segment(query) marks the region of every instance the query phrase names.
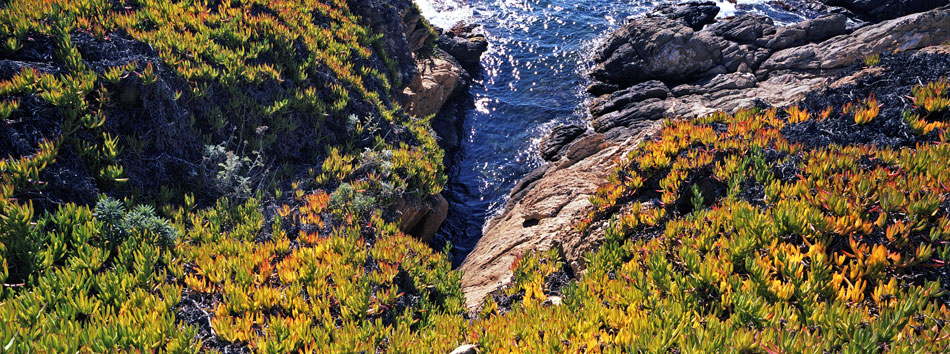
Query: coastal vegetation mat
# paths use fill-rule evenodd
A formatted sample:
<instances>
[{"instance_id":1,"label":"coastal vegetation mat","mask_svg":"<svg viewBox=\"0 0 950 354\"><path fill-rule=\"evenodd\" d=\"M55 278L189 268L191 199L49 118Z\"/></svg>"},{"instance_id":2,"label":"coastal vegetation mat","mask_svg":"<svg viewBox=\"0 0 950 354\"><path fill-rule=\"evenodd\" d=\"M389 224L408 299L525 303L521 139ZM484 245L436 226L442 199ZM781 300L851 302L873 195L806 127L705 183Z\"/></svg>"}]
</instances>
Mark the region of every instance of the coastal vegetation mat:
<instances>
[{"instance_id":1,"label":"coastal vegetation mat","mask_svg":"<svg viewBox=\"0 0 950 354\"><path fill-rule=\"evenodd\" d=\"M587 272L573 275L557 251L525 255L513 264L515 284L490 296L477 314L465 311L459 273L452 270L447 255L398 230L393 204L406 198L421 200L440 193L445 183L443 157L426 119L407 116L392 98L408 79L394 53L387 53L385 39L354 12L360 4L339 0L268 1L26 0L0 4L0 148L7 156L0 160L0 345L3 353L147 351L170 352L446 353L466 342L487 353L602 352L870 353L875 352L946 352L950 343L946 263L950 258L950 89L946 77L908 83L900 97L868 87L837 91L794 107L762 107L695 118L668 120L661 131L623 159L591 199L591 214L574 225L582 234L602 227L607 240L587 258ZM880 64L887 71L904 62L885 55Z\"/></svg>"}]
</instances>

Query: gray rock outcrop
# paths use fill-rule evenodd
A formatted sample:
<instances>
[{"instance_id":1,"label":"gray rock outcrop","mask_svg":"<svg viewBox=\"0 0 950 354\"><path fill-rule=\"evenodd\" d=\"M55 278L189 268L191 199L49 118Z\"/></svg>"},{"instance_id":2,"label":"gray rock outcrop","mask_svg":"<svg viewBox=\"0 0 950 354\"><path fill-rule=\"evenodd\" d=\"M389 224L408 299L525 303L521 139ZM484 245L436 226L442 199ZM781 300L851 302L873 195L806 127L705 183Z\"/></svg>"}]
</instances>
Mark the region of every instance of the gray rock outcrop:
<instances>
[{"instance_id":1,"label":"gray rock outcrop","mask_svg":"<svg viewBox=\"0 0 950 354\"><path fill-rule=\"evenodd\" d=\"M839 6L848 9L854 13L873 21L880 21L892 19L914 13L922 12L950 4L950 1L944 0L822 0L826 5Z\"/></svg>"},{"instance_id":2,"label":"gray rock outcrop","mask_svg":"<svg viewBox=\"0 0 950 354\"><path fill-rule=\"evenodd\" d=\"M746 15L714 24L698 32L676 20L664 17L650 17L629 23L610 35L607 39L595 52L593 59L595 65L589 76L597 82L595 95L606 93L611 86L620 89L649 80L658 80L668 84L682 84L713 76L740 71L757 70L762 62L769 58L773 51L807 43L820 41L846 33L846 17L837 13L816 19L781 28L781 34L770 18L756 15Z\"/></svg>"},{"instance_id":3,"label":"gray rock outcrop","mask_svg":"<svg viewBox=\"0 0 950 354\"><path fill-rule=\"evenodd\" d=\"M946 8L912 15L857 29L852 35L839 37L820 43L785 49L775 53L762 64L757 76L763 77L772 72L783 70L829 70L842 68L852 64L868 55L914 50L943 43L950 37L950 9Z\"/></svg>"}]
</instances>

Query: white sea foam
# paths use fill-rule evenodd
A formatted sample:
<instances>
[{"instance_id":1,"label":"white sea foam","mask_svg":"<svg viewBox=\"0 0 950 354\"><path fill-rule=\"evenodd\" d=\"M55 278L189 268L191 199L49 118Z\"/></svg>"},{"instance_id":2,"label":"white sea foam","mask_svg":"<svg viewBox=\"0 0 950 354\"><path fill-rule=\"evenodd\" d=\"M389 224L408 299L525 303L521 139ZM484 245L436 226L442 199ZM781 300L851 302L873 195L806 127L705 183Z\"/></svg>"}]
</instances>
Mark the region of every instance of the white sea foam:
<instances>
[{"instance_id":1,"label":"white sea foam","mask_svg":"<svg viewBox=\"0 0 950 354\"><path fill-rule=\"evenodd\" d=\"M742 0L728 1L716 0L717 5L720 9L719 17L728 17L735 16L737 12L737 7L760 4L766 3L768 1L758 0Z\"/></svg>"},{"instance_id":2,"label":"white sea foam","mask_svg":"<svg viewBox=\"0 0 950 354\"><path fill-rule=\"evenodd\" d=\"M718 0L715 1L720 8L719 17L725 17L734 16L736 12L736 5L728 1L722 1ZM758 1L752 0L754 1L737 1L738 4L755 3L762 2Z\"/></svg>"},{"instance_id":3,"label":"white sea foam","mask_svg":"<svg viewBox=\"0 0 950 354\"><path fill-rule=\"evenodd\" d=\"M472 7L467 4L467 0L415 0L416 5L418 6L423 16L430 21L433 25L443 28L450 28L456 24L471 19L474 15Z\"/></svg>"}]
</instances>

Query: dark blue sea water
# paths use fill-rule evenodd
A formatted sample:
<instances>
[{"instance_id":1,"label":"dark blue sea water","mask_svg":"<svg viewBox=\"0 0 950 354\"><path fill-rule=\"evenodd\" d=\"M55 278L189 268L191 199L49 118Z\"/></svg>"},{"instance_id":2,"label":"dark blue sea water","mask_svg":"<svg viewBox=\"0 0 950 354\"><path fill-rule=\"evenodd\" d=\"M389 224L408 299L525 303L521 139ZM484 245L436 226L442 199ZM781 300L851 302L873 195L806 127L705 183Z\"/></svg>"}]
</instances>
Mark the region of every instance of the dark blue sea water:
<instances>
[{"instance_id":1,"label":"dark blue sea water","mask_svg":"<svg viewBox=\"0 0 950 354\"><path fill-rule=\"evenodd\" d=\"M607 31L624 23L626 19L643 13L663 1L551 0L416 0L424 15L436 26L448 28L461 21L480 24L490 43L489 50L481 57L483 70L471 87L472 102L464 111L461 147L449 172L449 183L445 195L451 205L448 218L437 236L438 241L452 241L455 265L459 263L475 245L481 236L485 221L503 209L510 189L527 173L542 163L538 155L538 142L557 124L584 122L587 113L585 101L590 99L584 91L587 81L583 74L588 54ZM722 1L722 16L753 12L768 14L780 24L802 20L798 16L774 9L763 0L740 1L736 5Z\"/></svg>"}]
</instances>

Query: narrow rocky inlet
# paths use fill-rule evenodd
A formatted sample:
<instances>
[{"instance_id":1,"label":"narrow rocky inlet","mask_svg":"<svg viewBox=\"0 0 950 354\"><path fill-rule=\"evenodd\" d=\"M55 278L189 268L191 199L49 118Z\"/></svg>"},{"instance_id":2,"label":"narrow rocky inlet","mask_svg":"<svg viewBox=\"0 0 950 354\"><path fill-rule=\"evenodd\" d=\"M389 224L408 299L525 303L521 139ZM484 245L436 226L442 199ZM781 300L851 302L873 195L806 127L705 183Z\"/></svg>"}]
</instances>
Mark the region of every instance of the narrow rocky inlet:
<instances>
[{"instance_id":1,"label":"narrow rocky inlet","mask_svg":"<svg viewBox=\"0 0 950 354\"><path fill-rule=\"evenodd\" d=\"M420 0L419 4L423 14L436 25L449 29L460 24L474 26L474 32L485 35L491 45L474 72L470 89L460 95L436 120L440 135L446 137L448 150L455 153L450 162L449 183L445 195L450 205L447 219L437 238L439 248L446 241L453 245L453 263L459 264L480 239L488 219L502 212L512 191L521 180L546 162L539 149L541 139L559 124L584 124L590 115L584 104L592 98L584 91L589 82L586 71L591 59L589 54L608 30L617 27L629 18L640 17L662 1L632 1L603 6L600 1L531 0L518 2L484 1ZM740 1L738 5L723 1L715 4L724 8L716 15L723 17L754 13L774 18L779 24L791 24L816 16L820 12L810 7L792 10L763 1Z\"/></svg>"},{"instance_id":2,"label":"narrow rocky inlet","mask_svg":"<svg viewBox=\"0 0 950 354\"><path fill-rule=\"evenodd\" d=\"M524 197L525 187L542 175L546 167L563 155L569 142L587 133L591 115L603 113L598 107L588 111L586 105L596 98L586 89L595 75L588 73L594 59L590 53L605 39L605 33L630 19L645 17L655 6L672 2L656 1L633 1L603 8L599 1L526 1L515 4L492 1L471 2L423 0L418 2L423 14L436 25L449 29L460 26L485 37L490 46L479 62L468 65L471 85L453 97L436 119L435 127L449 153L449 183L445 195L449 204L447 217L436 238L436 248L441 249L445 242L451 242L453 249L453 263L459 265L474 248L488 226L488 220L510 208L509 200ZM771 19L771 24L792 25L830 11L827 7L809 2L780 6L764 1L744 1L737 3L713 2L691 14L685 12L680 16L693 16L697 22L752 14ZM828 30L833 33L846 17L842 17ZM598 179L591 175L587 182L595 187ZM667 7L670 12L683 11L674 7ZM546 135L552 136L542 143Z\"/></svg>"}]
</instances>

